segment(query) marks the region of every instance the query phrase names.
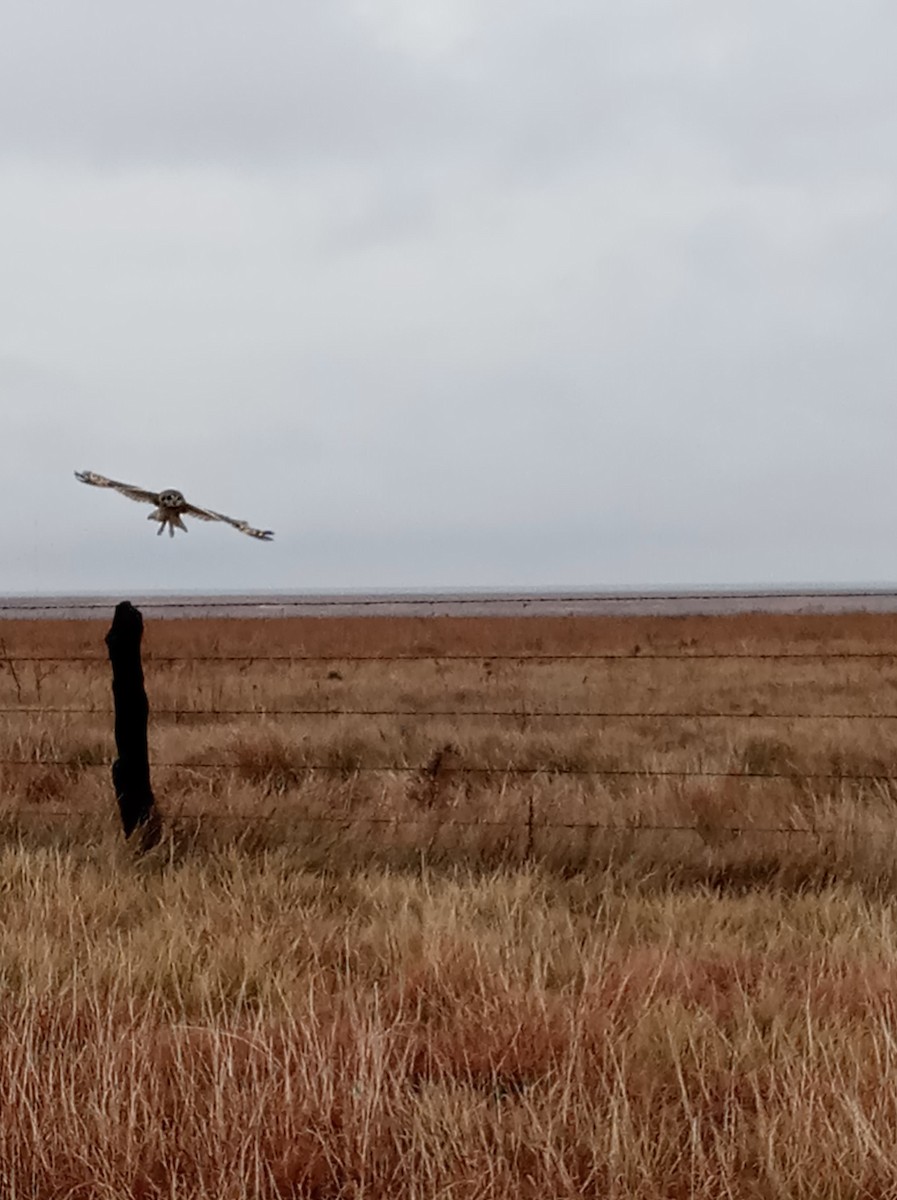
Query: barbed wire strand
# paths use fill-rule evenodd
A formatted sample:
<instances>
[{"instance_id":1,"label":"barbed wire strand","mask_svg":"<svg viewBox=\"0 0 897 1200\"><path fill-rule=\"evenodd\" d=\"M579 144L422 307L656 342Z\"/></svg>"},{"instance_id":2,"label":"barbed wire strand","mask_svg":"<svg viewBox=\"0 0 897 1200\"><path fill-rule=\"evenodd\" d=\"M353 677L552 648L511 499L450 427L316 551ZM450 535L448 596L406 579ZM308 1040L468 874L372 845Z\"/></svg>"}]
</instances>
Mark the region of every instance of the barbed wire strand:
<instances>
[{"instance_id":1,"label":"barbed wire strand","mask_svg":"<svg viewBox=\"0 0 897 1200\"><path fill-rule=\"evenodd\" d=\"M443 828L503 828L538 831L559 829L578 830L595 830L636 836L654 833L688 833L702 836L727 834L736 836L765 835L787 835L821 837L839 832L831 829L788 826L718 826L650 823L633 825L583 821L570 822L511 819L468 820L453 818L437 821L424 817L390 817L351 815L260 814L256 815L201 811L193 813L163 814L163 821L170 825L188 822L266 824L285 821L298 825L336 825L342 827L355 824L387 826L426 826L438 831ZM0 819L16 820L28 816L71 819L115 820L111 814L100 811L23 807L15 810L0 810Z\"/></svg>"},{"instance_id":2,"label":"barbed wire strand","mask_svg":"<svg viewBox=\"0 0 897 1200\"><path fill-rule=\"evenodd\" d=\"M246 664L287 663L356 663L425 662L437 665L446 662L481 662L485 665L499 662L530 663L578 662L725 661L766 661L891 660L897 659L897 650L855 651L820 650L803 652L710 652L684 653L680 652L636 653L445 653L395 654L354 654L350 653L269 655L263 654L223 655L143 655L143 666L203 663ZM100 655L19 655L1 654L0 666L41 663L54 664L77 664L96 663L108 667L108 657Z\"/></svg>"},{"instance_id":3,"label":"barbed wire strand","mask_svg":"<svg viewBox=\"0 0 897 1200\"><path fill-rule=\"evenodd\" d=\"M321 773L343 777L364 774L418 774L432 779L449 774L467 775L542 776L564 776L604 778L638 778L647 781L666 778L691 778L761 780L778 780L796 783L811 781L897 783L897 775L880 772L783 772L675 769L583 768L543 765L532 767L434 764L345 764L299 762L288 764L290 770L299 773ZM85 760L44 757L40 758L0 759L0 767L30 768L45 767L60 767L78 771L110 768L114 759ZM215 770L234 772L243 771L255 776L260 773L255 764L221 761L156 760L149 764L154 769Z\"/></svg>"},{"instance_id":4,"label":"barbed wire strand","mask_svg":"<svg viewBox=\"0 0 897 1200\"><path fill-rule=\"evenodd\" d=\"M188 709L152 708L151 716L195 717L250 716L263 718L285 716L329 717L466 718L504 718L522 721L546 719L664 719L705 720L710 719L743 720L828 721L897 720L897 712L877 713L825 712L758 712L667 710L568 710L564 711L497 709L375 709L353 708L198 708ZM110 716L115 713L112 707L40 706L0 706L0 715L81 715Z\"/></svg>"}]
</instances>

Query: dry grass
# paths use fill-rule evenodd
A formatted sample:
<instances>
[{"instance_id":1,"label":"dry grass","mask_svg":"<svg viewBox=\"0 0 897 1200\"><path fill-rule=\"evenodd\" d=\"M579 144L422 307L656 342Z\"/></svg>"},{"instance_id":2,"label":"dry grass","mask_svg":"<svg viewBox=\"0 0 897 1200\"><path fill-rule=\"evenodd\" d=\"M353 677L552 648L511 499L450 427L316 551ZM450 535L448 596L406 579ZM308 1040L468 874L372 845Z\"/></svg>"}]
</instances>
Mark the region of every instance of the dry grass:
<instances>
[{"instance_id":1,"label":"dry grass","mask_svg":"<svg viewBox=\"0 0 897 1200\"><path fill-rule=\"evenodd\" d=\"M794 875L848 870L868 881L871 858L889 872L895 786L886 780L849 778L859 775L897 776L897 719L856 719L856 714L897 714L897 658L696 658L708 654L889 652L897 640L897 617L877 616L588 619L338 619L154 621L146 632L146 668L156 789L171 826L179 834L273 845L289 840L304 849L308 863L379 855L395 865L426 854L498 865L532 851L539 860L568 869L622 860L712 878L726 865L745 878L752 860L763 878L778 866ZM111 706L109 671L97 622L7 622L0 638L0 708L38 708L42 712L0 712L0 758L32 760L32 765L0 767L1 818L19 822L37 813L40 827L73 810L100 821L111 812L107 760L113 753L110 716L45 710ZM617 660L506 659L500 655L621 654ZM21 662L21 656L99 655L94 663ZM687 777L675 772L745 773L753 778ZM198 662L194 656L245 656L241 662ZM325 657L271 664L270 654ZM327 715L349 708L386 715ZM562 716L570 711L640 716ZM395 661L394 654L426 656L417 661Z\"/></svg>"},{"instance_id":2,"label":"dry grass","mask_svg":"<svg viewBox=\"0 0 897 1200\"><path fill-rule=\"evenodd\" d=\"M106 759L111 751L108 717L3 716L0 757L63 759L61 765L5 771L0 866L0 1193L2 1197L355 1197L637 1197L897 1197L897 1010L897 882L891 785L802 779L801 773L897 773L889 722L645 719L538 722L531 709L897 712L897 664L886 660L644 660L651 652L891 651L897 624L892 618L753 618L713 620L157 622L147 629L154 758L195 764L156 772L157 791L168 816L213 811L233 823L182 823L160 849L136 863L115 834ZM153 654L270 652L310 654L632 652L640 658L617 663L393 662L226 666L152 663ZM0 663L0 705L109 705L108 668ZM103 629L90 623L6 623L5 654L101 653ZM514 719L272 718L265 709L309 706L513 708ZM791 777L748 781L651 779L650 769L748 770ZM539 828L530 862L520 821L531 802L541 822L608 822L623 831ZM535 777L455 777L452 765L529 765ZM255 708L260 716L161 718L159 708ZM647 773L606 779L556 774L559 768L611 767ZM416 764L422 770L366 775L358 764ZM690 832L644 832L645 824L694 826ZM198 766L214 758L230 763L227 772Z\"/></svg>"},{"instance_id":3,"label":"dry grass","mask_svg":"<svg viewBox=\"0 0 897 1200\"><path fill-rule=\"evenodd\" d=\"M827 1197L892 1195L897 1174L897 1101L894 1092L897 905L839 885L811 894L763 890L738 898L689 888L642 894L618 886L612 874L564 881L538 870L450 876L369 871L329 877L302 872L284 851L262 857L223 852L175 865L132 864L107 843L87 853L10 848L0 858L6 917L0 948L4 987L0 1008L0 1162L4 1196L353 1197Z\"/></svg>"}]
</instances>

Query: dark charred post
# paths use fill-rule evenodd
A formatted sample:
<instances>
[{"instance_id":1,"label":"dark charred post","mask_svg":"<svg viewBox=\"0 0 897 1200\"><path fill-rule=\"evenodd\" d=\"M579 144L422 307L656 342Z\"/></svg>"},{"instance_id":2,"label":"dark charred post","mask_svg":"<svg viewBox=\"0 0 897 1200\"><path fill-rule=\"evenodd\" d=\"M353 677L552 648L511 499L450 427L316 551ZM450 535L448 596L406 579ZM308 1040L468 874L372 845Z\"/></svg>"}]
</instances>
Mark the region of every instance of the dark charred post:
<instances>
[{"instance_id":1,"label":"dark charred post","mask_svg":"<svg viewBox=\"0 0 897 1200\"><path fill-rule=\"evenodd\" d=\"M528 800L526 828L527 832L525 854L524 856L527 861L533 860L535 846L534 825L534 802L531 790Z\"/></svg>"},{"instance_id":2,"label":"dark charred post","mask_svg":"<svg viewBox=\"0 0 897 1200\"><path fill-rule=\"evenodd\" d=\"M111 627L105 638L112 667L117 757L112 766L113 784L126 840L137 832L140 850L148 850L159 841L161 834L160 819L151 787L148 754L147 728L149 707L145 689L141 658L143 623L142 614L127 601L117 605Z\"/></svg>"}]
</instances>

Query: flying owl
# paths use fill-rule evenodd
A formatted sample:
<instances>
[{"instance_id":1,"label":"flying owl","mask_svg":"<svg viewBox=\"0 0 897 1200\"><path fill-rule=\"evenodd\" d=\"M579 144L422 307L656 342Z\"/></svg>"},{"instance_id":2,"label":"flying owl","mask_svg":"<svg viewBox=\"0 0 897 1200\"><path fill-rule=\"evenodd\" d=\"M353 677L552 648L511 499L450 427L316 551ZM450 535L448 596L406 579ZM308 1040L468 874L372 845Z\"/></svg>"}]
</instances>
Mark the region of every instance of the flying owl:
<instances>
[{"instance_id":1,"label":"flying owl","mask_svg":"<svg viewBox=\"0 0 897 1200\"><path fill-rule=\"evenodd\" d=\"M234 519L214 511L198 507L188 502L180 491L170 489L154 492L110 479L90 471L76 472L75 477L83 483L98 487L115 489L130 499L155 505L154 511L149 514L148 519L159 521L158 535L162 534L167 524L171 538L176 528L185 532L189 531L180 518L185 515L208 521L223 521L246 535L268 542L273 538L273 531L253 528L244 521Z\"/></svg>"}]
</instances>

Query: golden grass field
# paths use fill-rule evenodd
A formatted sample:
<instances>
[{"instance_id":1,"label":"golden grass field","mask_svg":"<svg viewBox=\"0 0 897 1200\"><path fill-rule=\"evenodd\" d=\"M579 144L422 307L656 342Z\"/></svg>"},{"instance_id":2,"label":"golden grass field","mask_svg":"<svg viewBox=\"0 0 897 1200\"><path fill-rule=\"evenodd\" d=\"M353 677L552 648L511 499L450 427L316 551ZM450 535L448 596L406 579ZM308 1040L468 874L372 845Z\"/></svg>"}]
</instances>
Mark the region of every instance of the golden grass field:
<instances>
[{"instance_id":1,"label":"golden grass field","mask_svg":"<svg viewBox=\"0 0 897 1200\"><path fill-rule=\"evenodd\" d=\"M20 764L0 766L0 1197L539 1197L897 1197L897 890L895 808L897 661L897 617L748 617L720 618L199 620L148 622L144 648L155 764L154 785L167 824L163 845L139 859L120 841L110 784L111 714L54 711L111 706L101 623L4 621L0 633L0 758ZM274 709L402 710L402 716L297 716ZM427 716L434 711L500 711L508 716ZM656 715L541 718L570 711ZM552 654L621 656L610 659L503 658Z\"/></svg>"}]
</instances>

